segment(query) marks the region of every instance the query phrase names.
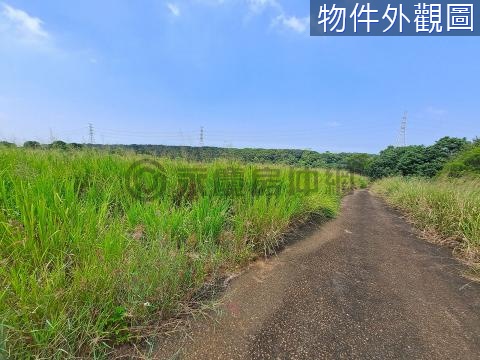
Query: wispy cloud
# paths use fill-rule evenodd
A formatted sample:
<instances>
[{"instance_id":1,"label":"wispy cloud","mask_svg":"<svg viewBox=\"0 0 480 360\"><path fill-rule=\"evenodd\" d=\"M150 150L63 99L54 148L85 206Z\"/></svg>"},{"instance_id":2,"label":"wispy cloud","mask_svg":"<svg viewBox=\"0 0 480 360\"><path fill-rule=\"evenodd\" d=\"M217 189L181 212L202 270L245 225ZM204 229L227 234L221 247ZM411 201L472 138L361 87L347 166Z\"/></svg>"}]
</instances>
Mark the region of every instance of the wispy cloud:
<instances>
[{"instance_id":1,"label":"wispy cloud","mask_svg":"<svg viewBox=\"0 0 480 360\"><path fill-rule=\"evenodd\" d=\"M38 18L30 15L26 12L20 9L15 8L5 3L1 3L0 22L0 31L7 32L11 35L22 41L35 42L47 41L50 37L49 33L44 28L44 22Z\"/></svg>"},{"instance_id":2,"label":"wispy cloud","mask_svg":"<svg viewBox=\"0 0 480 360\"><path fill-rule=\"evenodd\" d=\"M277 10L283 12L281 5L275 0L247 0L247 4L249 8L250 11L257 14L260 13L269 8L272 8Z\"/></svg>"},{"instance_id":3,"label":"wispy cloud","mask_svg":"<svg viewBox=\"0 0 480 360\"><path fill-rule=\"evenodd\" d=\"M196 2L211 6L215 6L242 3L247 6L248 14L247 19L250 19L261 14L268 13L272 16L271 26L294 32L301 34L305 33L309 28L309 16L303 17L294 16L288 13L283 7L280 0L243 0L239 1L227 0L195 0Z\"/></svg>"},{"instance_id":4,"label":"wispy cloud","mask_svg":"<svg viewBox=\"0 0 480 360\"><path fill-rule=\"evenodd\" d=\"M166 5L171 14L177 17L181 15L181 13L180 9L177 4L171 3L167 3Z\"/></svg>"},{"instance_id":5,"label":"wispy cloud","mask_svg":"<svg viewBox=\"0 0 480 360\"><path fill-rule=\"evenodd\" d=\"M206 5L213 6L217 6L226 4L231 3L231 0L195 0L196 3L200 3Z\"/></svg>"},{"instance_id":6,"label":"wispy cloud","mask_svg":"<svg viewBox=\"0 0 480 360\"><path fill-rule=\"evenodd\" d=\"M263 12L267 10L271 10L277 14L272 20L271 25L275 27L280 27L287 30L293 31L297 33L305 33L309 27L309 17L299 17L287 14L280 2L276 0L247 0L248 7L251 14L258 14Z\"/></svg>"},{"instance_id":7,"label":"wispy cloud","mask_svg":"<svg viewBox=\"0 0 480 360\"><path fill-rule=\"evenodd\" d=\"M60 46L57 35L48 30L44 21L40 18L24 10L0 1L0 51L7 49L6 55L13 57L19 56L25 56L25 51L32 55L37 55L48 56L49 58L64 59L70 58L72 60L82 59L86 62L93 64L97 63L98 59L97 55L91 50L87 49L78 49L74 50L74 45L68 51Z\"/></svg>"},{"instance_id":8,"label":"wispy cloud","mask_svg":"<svg viewBox=\"0 0 480 360\"><path fill-rule=\"evenodd\" d=\"M273 20L272 24L275 26L281 26L287 29L292 30L298 33L305 33L309 29L310 19L309 17L300 18L295 16L289 16L284 14L280 14L277 18Z\"/></svg>"}]
</instances>

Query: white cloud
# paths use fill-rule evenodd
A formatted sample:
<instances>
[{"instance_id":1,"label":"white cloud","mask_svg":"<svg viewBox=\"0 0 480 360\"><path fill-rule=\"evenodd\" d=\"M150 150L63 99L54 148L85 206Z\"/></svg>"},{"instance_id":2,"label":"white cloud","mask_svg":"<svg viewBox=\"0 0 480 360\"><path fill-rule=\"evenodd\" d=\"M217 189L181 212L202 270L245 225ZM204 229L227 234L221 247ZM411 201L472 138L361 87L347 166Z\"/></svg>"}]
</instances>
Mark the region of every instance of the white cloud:
<instances>
[{"instance_id":1,"label":"white cloud","mask_svg":"<svg viewBox=\"0 0 480 360\"><path fill-rule=\"evenodd\" d=\"M218 6L232 2L229 0L195 0L196 3L200 3L205 5L214 6Z\"/></svg>"},{"instance_id":2,"label":"white cloud","mask_svg":"<svg viewBox=\"0 0 480 360\"><path fill-rule=\"evenodd\" d=\"M305 33L309 28L309 24L310 20L308 16L306 17L298 17L287 14L280 2L277 0L246 0L250 13L254 15L259 14L265 11L270 10L278 14L272 21L270 25L276 26L280 26L285 29L293 31L297 33Z\"/></svg>"},{"instance_id":3,"label":"white cloud","mask_svg":"<svg viewBox=\"0 0 480 360\"><path fill-rule=\"evenodd\" d=\"M1 5L0 22L2 30L13 32L16 36L22 40L31 41L43 41L49 38L48 32L44 29L42 20L36 17L31 16L26 12L20 9L17 9L7 4L3 3Z\"/></svg>"},{"instance_id":4,"label":"white cloud","mask_svg":"<svg viewBox=\"0 0 480 360\"><path fill-rule=\"evenodd\" d=\"M309 24L310 20L309 16L305 17L300 17L289 15L284 9L280 1L281 0L236 0L238 1L230 0L194 0L198 3L214 6L238 3L242 3L247 6L248 12L247 20L251 20L252 17L268 12L273 16L273 20L271 22L271 26L278 27L301 34L306 32L309 28Z\"/></svg>"},{"instance_id":5,"label":"white cloud","mask_svg":"<svg viewBox=\"0 0 480 360\"><path fill-rule=\"evenodd\" d=\"M295 16L289 16L284 14L280 14L273 22L273 25L280 25L286 28L294 31L298 33L305 33L309 29L310 19L309 17L300 18Z\"/></svg>"},{"instance_id":6,"label":"white cloud","mask_svg":"<svg viewBox=\"0 0 480 360\"><path fill-rule=\"evenodd\" d=\"M72 51L68 51L59 46L58 36L47 29L44 21L40 18L33 15L22 9L16 8L0 0L0 52L4 52L8 56L14 58L18 56L33 55L39 55L60 60L83 58L83 60L94 64L98 57L91 50L79 49Z\"/></svg>"},{"instance_id":7,"label":"white cloud","mask_svg":"<svg viewBox=\"0 0 480 360\"><path fill-rule=\"evenodd\" d=\"M269 8L277 9L278 11L283 12L281 5L275 0L247 0L247 3L250 11L256 14L260 13Z\"/></svg>"},{"instance_id":8,"label":"white cloud","mask_svg":"<svg viewBox=\"0 0 480 360\"><path fill-rule=\"evenodd\" d=\"M173 15L177 17L181 15L180 9L177 4L171 3L167 3L166 5L169 10L171 13Z\"/></svg>"},{"instance_id":9,"label":"white cloud","mask_svg":"<svg viewBox=\"0 0 480 360\"><path fill-rule=\"evenodd\" d=\"M276 27L302 34L306 32L309 28L309 16L303 17L299 17L288 14L283 7L280 0L193 0L195 3L214 7L229 5L237 5L246 6L248 14L245 20L249 21L254 17L266 14L272 18L270 25ZM179 10L176 5L169 3L167 5L172 13L177 17L179 14ZM174 12L178 10L178 15Z\"/></svg>"}]
</instances>

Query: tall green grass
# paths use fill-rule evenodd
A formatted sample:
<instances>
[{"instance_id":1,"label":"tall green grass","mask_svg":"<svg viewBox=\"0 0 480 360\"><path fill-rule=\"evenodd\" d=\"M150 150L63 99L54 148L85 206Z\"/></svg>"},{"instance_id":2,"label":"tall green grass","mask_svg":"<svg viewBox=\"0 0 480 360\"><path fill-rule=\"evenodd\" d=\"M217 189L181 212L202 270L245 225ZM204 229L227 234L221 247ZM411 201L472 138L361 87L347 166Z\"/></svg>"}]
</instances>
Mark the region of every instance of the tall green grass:
<instances>
[{"instance_id":1,"label":"tall green grass","mask_svg":"<svg viewBox=\"0 0 480 360\"><path fill-rule=\"evenodd\" d=\"M441 178L432 180L400 178L387 178L376 182L373 186L373 190L386 198L388 202L408 213L420 229L435 233L445 239L457 240L459 248L474 264L475 268L479 268L480 262L480 178L450 179Z\"/></svg>"},{"instance_id":2,"label":"tall green grass","mask_svg":"<svg viewBox=\"0 0 480 360\"><path fill-rule=\"evenodd\" d=\"M330 187L326 186L328 175L320 171L320 191L313 194L293 193L288 191L289 168L280 168L282 183L281 190L274 194L259 192L250 176L235 195L230 186L215 186L217 170L229 166L250 174L256 169L252 166L221 162L206 165L207 173L204 184L190 183L185 186L178 180L181 168L201 166L180 161L160 160L167 174L166 186L161 195L148 201L133 197L126 189L125 175L132 163L140 158L133 154L112 154L90 150L73 151L8 149L3 148L0 154L0 357L24 359L34 358L57 359L80 357L102 357L110 347L131 340L137 326L148 324L152 319L166 318L175 314L181 302L188 301L207 279L216 276L226 269L241 265L259 255L271 252L293 224L303 221L315 212L329 217L336 213L342 192L358 184L366 185L363 179L356 177L351 185L347 174L341 174Z\"/></svg>"}]
</instances>

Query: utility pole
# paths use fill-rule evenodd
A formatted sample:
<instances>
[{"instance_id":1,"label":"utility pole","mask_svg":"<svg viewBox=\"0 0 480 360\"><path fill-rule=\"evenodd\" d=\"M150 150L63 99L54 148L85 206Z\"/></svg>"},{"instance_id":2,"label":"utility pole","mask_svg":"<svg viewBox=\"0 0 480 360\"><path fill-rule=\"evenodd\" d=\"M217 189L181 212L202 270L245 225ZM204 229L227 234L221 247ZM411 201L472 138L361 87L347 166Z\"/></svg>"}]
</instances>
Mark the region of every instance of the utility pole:
<instances>
[{"instance_id":1,"label":"utility pole","mask_svg":"<svg viewBox=\"0 0 480 360\"><path fill-rule=\"evenodd\" d=\"M204 127L202 126L200 130L200 147L204 147Z\"/></svg>"},{"instance_id":2,"label":"utility pole","mask_svg":"<svg viewBox=\"0 0 480 360\"><path fill-rule=\"evenodd\" d=\"M94 136L94 131L93 124L91 123L89 123L89 136L90 144L94 144L95 141Z\"/></svg>"},{"instance_id":3,"label":"utility pole","mask_svg":"<svg viewBox=\"0 0 480 360\"><path fill-rule=\"evenodd\" d=\"M405 147L406 145L406 135L407 123L408 113L406 110L402 118L399 136L398 141L398 146L401 147Z\"/></svg>"}]
</instances>

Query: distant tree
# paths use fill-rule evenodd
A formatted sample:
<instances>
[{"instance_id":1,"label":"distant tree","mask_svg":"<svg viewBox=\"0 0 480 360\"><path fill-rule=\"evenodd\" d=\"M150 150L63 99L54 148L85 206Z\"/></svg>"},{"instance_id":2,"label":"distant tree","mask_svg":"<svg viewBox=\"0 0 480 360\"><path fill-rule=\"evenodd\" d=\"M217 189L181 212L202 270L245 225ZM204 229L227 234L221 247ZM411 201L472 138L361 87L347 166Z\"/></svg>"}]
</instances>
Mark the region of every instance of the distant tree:
<instances>
[{"instance_id":1,"label":"distant tree","mask_svg":"<svg viewBox=\"0 0 480 360\"><path fill-rule=\"evenodd\" d=\"M427 147L423 146L390 147L380 152L379 156L373 160L367 166L367 174L373 178L379 178L389 176L401 175L406 176L416 176L431 177L435 176L440 172L447 161L463 150L467 149L469 143L465 138L461 139L460 138L444 137L431 146Z\"/></svg>"},{"instance_id":2,"label":"distant tree","mask_svg":"<svg viewBox=\"0 0 480 360\"><path fill-rule=\"evenodd\" d=\"M35 141L26 141L23 145L24 148L40 148L41 146L41 144L39 142Z\"/></svg>"},{"instance_id":3,"label":"distant tree","mask_svg":"<svg viewBox=\"0 0 480 360\"><path fill-rule=\"evenodd\" d=\"M0 141L0 147L7 147L9 148L16 147L16 144L14 143L9 142L5 141Z\"/></svg>"},{"instance_id":4,"label":"distant tree","mask_svg":"<svg viewBox=\"0 0 480 360\"><path fill-rule=\"evenodd\" d=\"M466 138L444 137L439 140L433 145L429 147L429 148L432 153L434 158L439 159L447 159L455 155L461 151L466 149L466 148L469 143Z\"/></svg>"},{"instance_id":5,"label":"distant tree","mask_svg":"<svg viewBox=\"0 0 480 360\"><path fill-rule=\"evenodd\" d=\"M415 175L420 176L424 176L421 171L422 167L426 162L426 150L424 146L410 146L405 148L398 160L397 169L399 174L405 176L413 176Z\"/></svg>"},{"instance_id":6,"label":"distant tree","mask_svg":"<svg viewBox=\"0 0 480 360\"><path fill-rule=\"evenodd\" d=\"M71 143L67 144L67 147L73 149L80 149L84 147L84 145L77 143Z\"/></svg>"},{"instance_id":7,"label":"distant tree","mask_svg":"<svg viewBox=\"0 0 480 360\"><path fill-rule=\"evenodd\" d=\"M399 175L397 166L399 158L405 150L405 148L401 148L390 146L381 151L379 155L375 158L367 165L366 172L369 176L375 179L395 175Z\"/></svg>"},{"instance_id":8,"label":"distant tree","mask_svg":"<svg viewBox=\"0 0 480 360\"><path fill-rule=\"evenodd\" d=\"M423 176L433 177L441 171L447 162L462 151L467 149L470 143L464 138L443 137L433 145L426 149L426 160L424 165L422 166L423 170Z\"/></svg>"},{"instance_id":9,"label":"distant tree","mask_svg":"<svg viewBox=\"0 0 480 360\"><path fill-rule=\"evenodd\" d=\"M53 142L49 145L49 148L54 149L59 149L63 150L67 149L67 144L65 142L58 140Z\"/></svg>"},{"instance_id":10,"label":"distant tree","mask_svg":"<svg viewBox=\"0 0 480 360\"><path fill-rule=\"evenodd\" d=\"M296 163L303 167L311 168L320 167L324 165L325 164L323 160L321 159L321 155L318 153L313 151L307 150L306 150L302 152L301 157L302 158L298 159L298 162Z\"/></svg>"},{"instance_id":11,"label":"distant tree","mask_svg":"<svg viewBox=\"0 0 480 360\"><path fill-rule=\"evenodd\" d=\"M353 154L346 157L345 161L346 165L346 169L352 172L360 174L365 174L367 170L367 168L370 162L373 161L373 157L371 155L367 154Z\"/></svg>"},{"instance_id":12,"label":"distant tree","mask_svg":"<svg viewBox=\"0 0 480 360\"><path fill-rule=\"evenodd\" d=\"M331 166L335 164L339 164L341 161L341 155L334 153L333 153L326 151L328 152L322 153L324 161L327 166Z\"/></svg>"},{"instance_id":13,"label":"distant tree","mask_svg":"<svg viewBox=\"0 0 480 360\"><path fill-rule=\"evenodd\" d=\"M108 146L97 144L87 146L97 149L103 149L110 152L121 153L127 151L132 151L138 154L148 154L160 157L173 158L180 158L193 161L203 161L208 162L218 159L224 159L232 161L239 161L248 163L281 164L292 166L314 168L330 168L347 169L347 159L353 153L321 153L310 150L288 149L262 149L246 148L242 149L228 148L204 147L173 146L157 145L110 145Z\"/></svg>"}]
</instances>

